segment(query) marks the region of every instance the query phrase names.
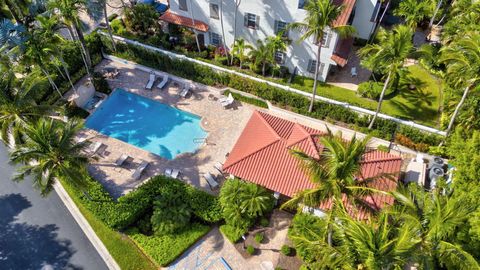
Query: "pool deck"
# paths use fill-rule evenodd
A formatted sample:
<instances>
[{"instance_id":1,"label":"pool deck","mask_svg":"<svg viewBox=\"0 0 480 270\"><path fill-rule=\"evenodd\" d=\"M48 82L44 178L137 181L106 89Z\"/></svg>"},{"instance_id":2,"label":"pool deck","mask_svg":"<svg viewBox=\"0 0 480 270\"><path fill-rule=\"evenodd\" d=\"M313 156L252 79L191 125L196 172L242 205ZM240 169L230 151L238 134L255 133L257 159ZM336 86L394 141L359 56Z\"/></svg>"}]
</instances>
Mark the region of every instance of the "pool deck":
<instances>
[{"instance_id":1,"label":"pool deck","mask_svg":"<svg viewBox=\"0 0 480 270\"><path fill-rule=\"evenodd\" d=\"M179 169L181 180L212 193L217 192L211 190L203 175L208 172L216 176L220 183L224 180L213 166L217 162L224 162L227 154L233 146L251 115L254 109L259 109L248 104L237 102L228 109L224 109L218 100L221 96L220 89L210 87L177 77L169 75L170 81L162 91L155 87L159 80L154 85L153 91L144 89L149 77L148 73L123 64L107 60L103 60L94 70L101 71L106 65L116 67L119 71L119 75L114 79L107 80L112 89L119 88L132 92L195 114L202 117L202 126L208 133L206 141L195 153L187 153L181 154L171 161L122 141L103 135L91 129L85 129L78 136L88 137L90 141L103 143L106 147L101 148L96 160L92 158L89 168L89 172L96 180L100 181L113 196L117 198L127 193L147 179L155 175L163 174L167 168ZM133 180L132 175L138 165L143 160L151 162L139 180ZM185 99L179 96L179 90L185 82L195 86L193 92ZM121 168L113 164L122 154L127 154L134 159ZM85 83L85 77L77 86Z\"/></svg>"}]
</instances>

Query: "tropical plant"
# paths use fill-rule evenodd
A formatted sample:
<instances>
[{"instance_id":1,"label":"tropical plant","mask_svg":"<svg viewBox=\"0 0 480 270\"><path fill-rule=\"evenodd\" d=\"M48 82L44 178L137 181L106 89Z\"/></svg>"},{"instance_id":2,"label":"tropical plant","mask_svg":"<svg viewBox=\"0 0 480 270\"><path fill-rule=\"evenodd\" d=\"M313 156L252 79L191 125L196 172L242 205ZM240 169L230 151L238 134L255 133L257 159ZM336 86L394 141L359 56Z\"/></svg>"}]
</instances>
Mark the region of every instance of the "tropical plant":
<instances>
[{"instance_id":1,"label":"tropical plant","mask_svg":"<svg viewBox=\"0 0 480 270\"><path fill-rule=\"evenodd\" d=\"M262 75L265 76L266 70L266 66L274 61L271 53L271 49L262 41L261 40L257 40L257 45L256 49L252 50L249 51L249 56L253 59L255 64L257 65L261 65Z\"/></svg>"},{"instance_id":2,"label":"tropical plant","mask_svg":"<svg viewBox=\"0 0 480 270\"><path fill-rule=\"evenodd\" d=\"M235 0L235 6L233 18L234 23L233 28L233 38L232 51L235 46L236 46L237 38L237 19L238 9L240 5L242 0ZM230 65L234 65L233 64L234 58L233 60L234 55L232 53L231 58Z\"/></svg>"},{"instance_id":3,"label":"tropical plant","mask_svg":"<svg viewBox=\"0 0 480 270\"><path fill-rule=\"evenodd\" d=\"M23 180L26 176L32 175L34 187L40 190L41 195L45 196L50 193L57 178L68 182L80 189L85 189L88 185L86 180L87 174L86 166L88 163L88 159L82 152L88 143L75 143L74 137L78 131L82 128L82 124L75 120L71 120L67 123L52 119L40 118L38 121L24 128L25 143L19 146L11 153L10 160L14 163L21 163L24 165L18 168L14 180L19 181Z\"/></svg>"},{"instance_id":4,"label":"tropical plant","mask_svg":"<svg viewBox=\"0 0 480 270\"><path fill-rule=\"evenodd\" d=\"M446 132L447 136L450 133L461 108L471 91L477 90L480 82L480 32L468 32L463 34L463 36L456 39L447 46L441 49L441 56L440 61L446 65L446 75L445 77L452 87L462 87L464 88L462 96L455 109L450 119Z\"/></svg>"},{"instance_id":5,"label":"tropical plant","mask_svg":"<svg viewBox=\"0 0 480 270\"><path fill-rule=\"evenodd\" d=\"M26 29L23 25L19 24L14 24L9 20L4 18L0 20L0 47L2 51L6 51L11 49L15 47L22 47L25 42L27 37L25 36Z\"/></svg>"},{"instance_id":6,"label":"tropical plant","mask_svg":"<svg viewBox=\"0 0 480 270\"><path fill-rule=\"evenodd\" d=\"M115 42L113 38L112 30L109 19L107 7L107 0L90 0L88 3L87 7L88 13L95 19L93 20L99 21L103 17L112 45L113 50L116 51L116 47Z\"/></svg>"},{"instance_id":7,"label":"tropical plant","mask_svg":"<svg viewBox=\"0 0 480 270\"><path fill-rule=\"evenodd\" d=\"M480 24L471 22L476 22L480 21L480 2L476 1L468 0L456 0L451 3L451 7L448 14L449 20L445 23L444 27L444 31L442 33L442 39L445 43L449 43L457 38L461 38L464 33L472 31L480 31Z\"/></svg>"},{"instance_id":8,"label":"tropical plant","mask_svg":"<svg viewBox=\"0 0 480 270\"><path fill-rule=\"evenodd\" d=\"M450 269L480 269L479 264L472 255L465 251L462 246L455 242L455 234L464 226L468 219L475 209L472 205L466 204L462 196L452 196L454 191L449 187L445 185L437 185L442 187L430 192L426 191L421 187L416 184L411 184L405 189L401 189L392 193L398 203L394 211L394 220L400 224L408 224L412 233L409 237L412 241L417 243L414 248L411 259L418 264L424 269L435 269L441 266Z\"/></svg>"},{"instance_id":9,"label":"tropical plant","mask_svg":"<svg viewBox=\"0 0 480 270\"><path fill-rule=\"evenodd\" d=\"M158 14L152 5L144 4L138 4L134 6L125 10L125 25L127 26L128 30L133 31L141 35L146 36L153 33L157 27Z\"/></svg>"},{"instance_id":10,"label":"tropical plant","mask_svg":"<svg viewBox=\"0 0 480 270\"><path fill-rule=\"evenodd\" d=\"M170 186L165 186L160 188L160 194L154 203L154 210L151 219L152 227L155 233L161 235L174 233L184 228L189 222L191 217L192 211L188 202L186 194L178 189L173 188Z\"/></svg>"},{"instance_id":11,"label":"tropical plant","mask_svg":"<svg viewBox=\"0 0 480 270\"><path fill-rule=\"evenodd\" d=\"M273 59L272 63L276 65L275 56L276 52L280 51L281 52L285 52L287 49L287 43L288 43L286 39L282 37L281 33L275 36L271 36L267 37L266 42L266 46L270 48L272 56L271 58ZM274 72L272 70L272 77L274 76Z\"/></svg>"},{"instance_id":12,"label":"tropical plant","mask_svg":"<svg viewBox=\"0 0 480 270\"><path fill-rule=\"evenodd\" d=\"M247 53L246 55L246 50L250 51L254 48L243 39L237 39L232 46L232 52L233 56L237 57L239 60L240 69L242 69L243 64L248 58Z\"/></svg>"},{"instance_id":13,"label":"tropical plant","mask_svg":"<svg viewBox=\"0 0 480 270\"><path fill-rule=\"evenodd\" d=\"M28 124L45 115L51 108L50 106L39 105L35 103L33 93L39 89L45 87L45 78L40 77L37 73L31 73L21 81L16 80L12 74L8 77L3 79L0 84L1 88L0 95L0 118L1 134L0 139L7 145L15 145L22 142L23 133Z\"/></svg>"},{"instance_id":14,"label":"tropical plant","mask_svg":"<svg viewBox=\"0 0 480 270\"><path fill-rule=\"evenodd\" d=\"M343 37L353 34L355 31L354 27L347 25L337 25L335 22L340 15L343 9L343 6L339 6L328 0L312 0L307 2L306 7L305 5L306 15L303 22L294 22L288 25L287 29L293 29L301 31L302 35L298 41L301 42L310 38L314 39L317 46L316 59L316 64L314 78L314 83L312 91L312 96L309 108L309 112L312 112L317 89L318 77L318 73L320 65L320 60L322 45L323 47L322 41L327 31L332 31Z\"/></svg>"},{"instance_id":15,"label":"tropical plant","mask_svg":"<svg viewBox=\"0 0 480 270\"><path fill-rule=\"evenodd\" d=\"M404 18L406 25L415 30L418 24L427 18L432 16L435 8L435 3L430 0L406 0L401 2L400 2L399 6L394 10L394 15L400 16Z\"/></svg>"},{"instance_id":16,"label":"tropical plant","mask_svg":"<svg viewBox=\"0 0 480 270\"><path fill-rule=\"evenodd\" d=\"M399 25L389 32L382 29L379 33L377 43L367 45L359 50L359 54L362 59L361 64L375 72L386 74L386 77L384 85L378 101L377 109L368 127L370 129L371 129L381 109L383 98L393 76L399 74L404 68L404 64L405 60L413 50L412 37L412 31L408 26Z\"/></svg>"}]
</instances>

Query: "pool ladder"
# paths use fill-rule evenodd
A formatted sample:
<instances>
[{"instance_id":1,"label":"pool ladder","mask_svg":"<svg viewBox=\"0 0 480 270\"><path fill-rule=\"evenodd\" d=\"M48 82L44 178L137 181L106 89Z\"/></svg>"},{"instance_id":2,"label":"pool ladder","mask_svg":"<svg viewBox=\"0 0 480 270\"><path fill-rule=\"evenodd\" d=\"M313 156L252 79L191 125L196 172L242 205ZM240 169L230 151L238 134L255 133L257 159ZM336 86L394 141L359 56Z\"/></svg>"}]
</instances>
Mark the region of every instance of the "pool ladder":
<instances>
[{"instance_id":1,"label":"pool ladder","mask_svg":"<svg viewBox=\"0 0 480 270\"><path fill-rule=\"evenodd\" d=\"M194 137L193 142L196 143L200 144L205 143L207 142L207 138L195 138Z\"/></svg>"}]
</instances>

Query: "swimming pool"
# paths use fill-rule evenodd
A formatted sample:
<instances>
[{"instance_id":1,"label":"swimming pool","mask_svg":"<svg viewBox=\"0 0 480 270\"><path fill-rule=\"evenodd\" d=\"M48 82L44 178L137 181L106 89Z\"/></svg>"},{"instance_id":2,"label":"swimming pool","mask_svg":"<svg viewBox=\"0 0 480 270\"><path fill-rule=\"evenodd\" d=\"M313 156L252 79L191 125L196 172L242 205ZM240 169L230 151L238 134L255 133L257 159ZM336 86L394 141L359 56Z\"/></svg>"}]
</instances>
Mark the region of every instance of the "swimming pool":
<instances>
[{"instance_id":1,"label":"swimming pool","mask_svg":"<svg viewBox=\"0 0 480 270\"><path fill-rule=\"evenodd\" d=\"M128 92L122 89L116 89L86 121L85 126L106 135L120 140L138 147L167 159L174 159L177 155L187 152L194 152L200 146L194 139L204 138L208 135L200 126L200 117L139 95Z\"/></svg>"}]
</instances>

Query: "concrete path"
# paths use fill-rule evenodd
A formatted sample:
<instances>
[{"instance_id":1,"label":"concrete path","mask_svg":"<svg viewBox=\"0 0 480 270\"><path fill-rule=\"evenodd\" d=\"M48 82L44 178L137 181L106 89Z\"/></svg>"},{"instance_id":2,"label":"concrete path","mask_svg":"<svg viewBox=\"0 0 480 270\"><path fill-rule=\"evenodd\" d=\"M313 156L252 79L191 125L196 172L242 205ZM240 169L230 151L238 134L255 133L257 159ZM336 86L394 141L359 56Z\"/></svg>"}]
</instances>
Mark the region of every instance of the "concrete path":
<instances>
[{"instance_id":1,"label":"concrete path","mask_svg":"<svg viewBox=\"0 0 480 270\"><path fill-rule=\"evenodd\" d=\"M31 179L27 178L21 184L10 181L15 169L8 162L7 148L0 144L0 170L2 174L0 181L0 270L29 269L93 269L97 270L108 269L105 263L69 212L55 192L51 193L48 197L42 198L37 191L32 188Z\"/></svg>"}]
</instances>

